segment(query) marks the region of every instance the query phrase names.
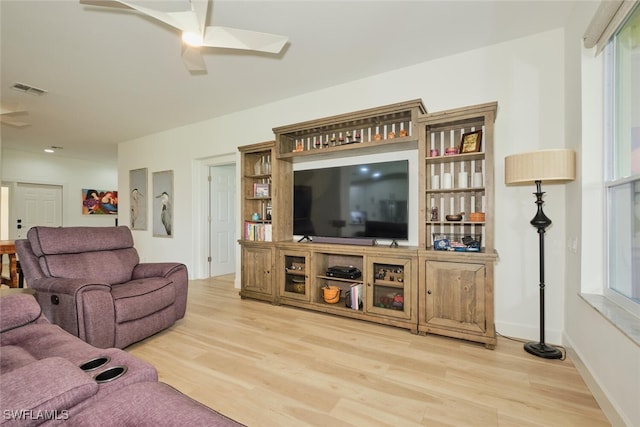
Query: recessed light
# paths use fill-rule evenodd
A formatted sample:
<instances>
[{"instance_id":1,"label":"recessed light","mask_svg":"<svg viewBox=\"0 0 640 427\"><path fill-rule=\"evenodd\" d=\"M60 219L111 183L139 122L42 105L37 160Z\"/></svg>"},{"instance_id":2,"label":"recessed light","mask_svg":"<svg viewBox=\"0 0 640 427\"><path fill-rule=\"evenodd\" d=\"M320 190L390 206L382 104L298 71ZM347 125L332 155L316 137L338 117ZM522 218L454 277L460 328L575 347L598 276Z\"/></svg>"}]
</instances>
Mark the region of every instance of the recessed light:
<instances>
[{"instance_id":1,"label":"recessed light","mask_svg":"<svg viewBox=\"0 0 640 427\"><path fill-rule=\"evenodd\" d=\"M45 152L50 153L55 153L55 150L60 150L64 148L60 146L52 146L48 148L45 148L44 150Z\"/></svg>"}]
</instances>

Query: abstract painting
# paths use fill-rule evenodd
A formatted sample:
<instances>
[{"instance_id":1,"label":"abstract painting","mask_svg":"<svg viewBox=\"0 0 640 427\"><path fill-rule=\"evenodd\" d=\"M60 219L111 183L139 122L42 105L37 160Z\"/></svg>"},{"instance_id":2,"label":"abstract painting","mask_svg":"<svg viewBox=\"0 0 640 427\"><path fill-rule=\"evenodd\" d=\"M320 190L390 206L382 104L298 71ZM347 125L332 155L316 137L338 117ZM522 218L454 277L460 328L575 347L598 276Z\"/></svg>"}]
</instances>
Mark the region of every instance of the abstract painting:
<instances>
[{"instance_id":1,"label":"abstract painting","mask_svg":"<svg viewBox=\"0 0 640 427\"><path fill-rule=\"evenodd\" d=\"M109 215L118 213L118 191L110 191L91 189L82 189L82 214L86 215L93 214L104 214Z\"/></svg>"}]
</instances>

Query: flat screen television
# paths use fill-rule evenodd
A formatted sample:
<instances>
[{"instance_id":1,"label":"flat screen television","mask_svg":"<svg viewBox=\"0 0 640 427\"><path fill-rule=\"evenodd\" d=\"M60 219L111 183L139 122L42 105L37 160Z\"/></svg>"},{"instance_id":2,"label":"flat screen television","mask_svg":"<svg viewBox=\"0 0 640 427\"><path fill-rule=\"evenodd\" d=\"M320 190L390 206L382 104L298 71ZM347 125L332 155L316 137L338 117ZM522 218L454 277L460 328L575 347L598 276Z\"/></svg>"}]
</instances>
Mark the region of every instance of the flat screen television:
<instances>
[{"instance_id":1,"label":"flat screen television","mask_svg":"<svg viewBox=\"0 0 640 427\"><path fill-rule=\"evenodd\" d=\"M408 214L407 203L409 192L409 160L396 160L385 162L375 162L333 167L320 168L294 171L294 209L293 234L305 237L358 238L404 240L408 240Z\"/></svg>"}]
</instances>

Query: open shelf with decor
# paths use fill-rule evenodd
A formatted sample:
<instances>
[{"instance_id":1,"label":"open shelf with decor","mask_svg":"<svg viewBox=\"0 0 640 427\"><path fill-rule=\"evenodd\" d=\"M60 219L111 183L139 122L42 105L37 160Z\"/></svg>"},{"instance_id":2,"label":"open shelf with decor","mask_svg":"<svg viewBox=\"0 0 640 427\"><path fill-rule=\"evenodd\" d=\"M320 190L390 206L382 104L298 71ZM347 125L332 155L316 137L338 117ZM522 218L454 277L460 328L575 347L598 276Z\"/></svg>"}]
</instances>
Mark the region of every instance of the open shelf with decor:
<instances>
[{"instance_id":1,"label":"open shelf with decor","mask_svg":"<svg viewBox=\"0 0 640 427\"><path fill-rule=\"evenodd\" d=\"M243 200L242 209L243 232L242 236L244 240L255 241L272 241L273 219L272 182L272 149L269 145L254 146L254 149L244 149L242 159L242 196Z\"/></svg>"},{"instance_id":2,"label":"open shelf with decor","mask_svg":"<svg viewBox=\"0 0 640 427\"><path fill-rule=\"evenodd\" d=\"M490 251L494 249L493 228L493 162L493 125L497 108L497 103L489 103L425 115L419 119L421 135L420 156L424 166L420 193L424 216L420 221L425 225L423 233L420 237L420 246L431 249L443 249L434 246L437 236L453 234L475 237L474 241L482 243L479 249L485 248Z\"/></svg>"},{"instance_id":3,"label":"open shelf with decor","mask_svg":"<svg viewBox=\"0 0 640 427\"><path fill-rule=\"evenodd\" d=\"M260 143L239 147L241 179L241 233L240 238L242 262L240 296L276 302L278 292L274 283L276 275L273 266L276 257L275 248L272 243L287 238L287 224L292 223L286 208L291 198L281 192L274 183L280 182L292 173L290 164L275 161L275 141L269 141Z\"/></svg>"},{"instance_id":4,"label":"open shelf with decor","mask_svg":"<svg viewBox=\"0 0 640 427\"><path fill-rule=\"evenodd\" d=\"M313 260L314 260L313 272L314 288L312 300L317 304L326 306L332 309L357 310L360 307L347 307L347 292L350 292L352 287L363 283L363 268L364 258L361 254L318 252L314 252Z\"/></svg>"},{"instance_id":5,"label":"open shelf with decor","mask_svg":"<svg viewBox=\"0 0 640 427\"><path fill-rule=\"evenodd\" d=\"M278 159L309 159L334 155L343 156L388 150L416 149L418 138L417 120L426 110L420 99L353 112L287 126L278 127L273 129L276 136L277 154Z\"/></svg>"}]
</instances>

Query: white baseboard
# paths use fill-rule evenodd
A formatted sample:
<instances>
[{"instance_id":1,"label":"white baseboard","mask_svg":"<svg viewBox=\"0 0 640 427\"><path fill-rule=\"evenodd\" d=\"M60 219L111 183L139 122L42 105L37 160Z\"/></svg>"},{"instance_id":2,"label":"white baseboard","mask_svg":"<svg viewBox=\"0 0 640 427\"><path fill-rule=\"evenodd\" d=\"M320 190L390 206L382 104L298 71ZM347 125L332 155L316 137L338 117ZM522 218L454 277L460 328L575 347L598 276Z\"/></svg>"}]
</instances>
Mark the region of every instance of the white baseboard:
<instances>
[{"instance_id":1,"label":"white baseboard","mask_svg":"<svg viewBox=\"0 0 640 427\"><path fill-rule=\"evenodd\" d=\"M605 415L613 427L629 427L612 404L606 395L579 356L572 348L568 347L566 349L567 353L579 373Z\"/></svg>"}]
</instances>

